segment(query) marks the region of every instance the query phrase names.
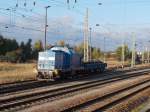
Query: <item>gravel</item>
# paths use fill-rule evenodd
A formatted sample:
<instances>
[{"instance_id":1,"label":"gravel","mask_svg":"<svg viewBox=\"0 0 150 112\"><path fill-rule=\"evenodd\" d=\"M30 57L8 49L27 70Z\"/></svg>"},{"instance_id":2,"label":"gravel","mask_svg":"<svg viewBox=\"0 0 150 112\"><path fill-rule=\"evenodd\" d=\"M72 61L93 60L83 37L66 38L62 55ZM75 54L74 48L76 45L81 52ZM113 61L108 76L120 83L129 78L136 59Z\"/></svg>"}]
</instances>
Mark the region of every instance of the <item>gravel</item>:
<instances>
[{"instance_id":1,"label":"gravel","mask_svg":"<svg viewBox=\"0 0 150 112\"><path fill-rule=\"evenodd\" d=\"M40 105L35 106L25 110L22 110L22 112L58 112L63 110L69 107L69 108L83 103L99 97L101 97L107 94L124 88L135 84L143 81L146 80L150 79L150 76L148 75L146 76L141 76L137 78L129 79L123 81L117 82L116 82L112 85L106 86L106 87L91 91L90 91L86 93L79 94L72 97L65 98L60 100L47 103Z\"/></svg>"}]
</instances>

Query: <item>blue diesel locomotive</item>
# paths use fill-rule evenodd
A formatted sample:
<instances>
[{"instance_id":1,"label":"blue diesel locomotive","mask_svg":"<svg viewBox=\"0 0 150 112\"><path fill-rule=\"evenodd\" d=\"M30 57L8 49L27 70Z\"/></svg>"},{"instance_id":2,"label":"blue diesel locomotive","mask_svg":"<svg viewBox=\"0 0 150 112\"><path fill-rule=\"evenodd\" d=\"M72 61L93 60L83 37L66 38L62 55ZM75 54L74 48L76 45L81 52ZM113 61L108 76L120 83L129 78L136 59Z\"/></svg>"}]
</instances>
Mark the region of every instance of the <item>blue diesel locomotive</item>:
<instances>
[{"instance_id":1,"label":"blue diesel locomotive","mask_svg":"<svg viewBox=\"0 0 150 112\"><path fill-rule=\"evenodd\" d=\"M66 47L62 47L56 46L58 47L53 47L49 50L43 51L44 52L39 52L38 59L38 64L37 68L38 72L37 77L39 79L54 79L52 80L58 79L62 79L78 77L82 75L86 75L91 73L102 72L106 69L107 65L107 64L100 61L96 61L82 62L82 60L81 55L80 55L71 49L70 49Z\"/></svg>"}]
</instances>

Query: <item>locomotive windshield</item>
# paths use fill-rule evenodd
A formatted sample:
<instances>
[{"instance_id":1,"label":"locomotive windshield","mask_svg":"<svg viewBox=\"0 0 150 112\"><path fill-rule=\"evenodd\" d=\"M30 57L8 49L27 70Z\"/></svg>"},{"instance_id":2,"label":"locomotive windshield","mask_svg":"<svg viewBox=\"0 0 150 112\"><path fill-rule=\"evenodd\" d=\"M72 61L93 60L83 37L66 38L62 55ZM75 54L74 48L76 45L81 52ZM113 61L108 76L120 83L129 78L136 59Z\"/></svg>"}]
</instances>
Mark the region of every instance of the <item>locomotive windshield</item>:
<instances>
[{"instance_id":1,"label":"locomotive windshield","mask_svg":"<svg viewBox=\"0 0 150 112\"><path fill-rule=\"evenodd\" d=\"M48 52L41 52L40 54L39 52L38 63L38 69L54 69L55 63L55 57L54 56L55 54Z\"/></svg>"}]
</instances>

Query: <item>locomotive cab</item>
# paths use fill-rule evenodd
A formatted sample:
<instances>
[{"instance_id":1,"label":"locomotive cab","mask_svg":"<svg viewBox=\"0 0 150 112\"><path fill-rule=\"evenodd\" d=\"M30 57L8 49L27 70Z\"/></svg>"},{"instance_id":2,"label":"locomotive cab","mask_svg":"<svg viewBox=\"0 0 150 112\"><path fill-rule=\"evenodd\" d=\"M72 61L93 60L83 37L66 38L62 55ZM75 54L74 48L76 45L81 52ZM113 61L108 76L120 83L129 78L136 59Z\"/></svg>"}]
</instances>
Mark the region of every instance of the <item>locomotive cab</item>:
<instances>
[{"instance_id":1,"label":"locomotive cab","mask_svg":"<svg viewBox=\"0 0 150 112\"><path fill-rule=\"evenodd\" d=\"M49 51L49 50L45 52L39 52L38 63L38 67L37 65L38 71L38 73L37 78L44 79L50 79L59 78L57 75L57 70L55 68L55 52Z\"/></svg>"},{"instance_id":2,"label":"locomotive cab","mask_svg":"<svg viewBox=\"0 0 150 112\"><path fill-rule=\"evenodd\" d=\"M54 47L49 50L43 52L39 52L38 63L38 73L37 77L41 79L57 79L61 77L66 77L63 75L67 75L71 73L72 54L71 50L66 47Z\"/></svg>"}]
</instances>

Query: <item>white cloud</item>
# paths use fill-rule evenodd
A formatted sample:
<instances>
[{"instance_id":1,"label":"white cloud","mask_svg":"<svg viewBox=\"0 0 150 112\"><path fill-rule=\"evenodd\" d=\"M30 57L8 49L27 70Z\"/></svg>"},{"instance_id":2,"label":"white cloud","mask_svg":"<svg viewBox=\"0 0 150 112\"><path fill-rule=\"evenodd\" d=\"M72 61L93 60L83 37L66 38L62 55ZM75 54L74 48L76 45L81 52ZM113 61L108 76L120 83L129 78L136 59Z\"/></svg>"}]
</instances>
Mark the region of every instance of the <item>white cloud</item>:
<instances>
[{"instance_id":1,"label":"white cloud","mask_svg":"<svg viewBox=\"0 0 150 112\"><path fill-rule=\"evenodd\" d=\"M129 43L127 44L131 45L132 32L134 32L136 37L137 37L137 40L148 41L148 38L150 41L150 27L146 26L148 27L126 26L122 26L108 23L101 26L103 27L100 28L93 28L94 31L92 33L92 45L103 48L103 37L106 37L107 39L106 41L107 45L107 49L113 49L115 48L122 43L122 38L124 38L126 43ZM69 43L73 44L77 44L83 42L83 36L82 27L81 23L79 27L75 26L78 25L73 17L69 16L61 16L63 17L56 18L52 18L48 20L48 28L47 39L48 43L54 43L58 41L59 40L65 40ZM8 37L12 38L16 38L19 41L23 41L29 39L27 38L31 38L34 41L39 39L44 40L44 32L41 32L30 30L21 29L17 27L9 27L11 28L7 29L11 33L3 32L2 33ZM16 24L14 25L18 26L30 28L44 31L44 21L42 16L40 20L39 18L39 21L27 21L26 19L22 19L16 18ZM9 19L5 17L0 17L0 22L5 23L9 23ZM6 30L3 25L2 27L1 25L0 29Z\"/></svg>"}]
</instances>

